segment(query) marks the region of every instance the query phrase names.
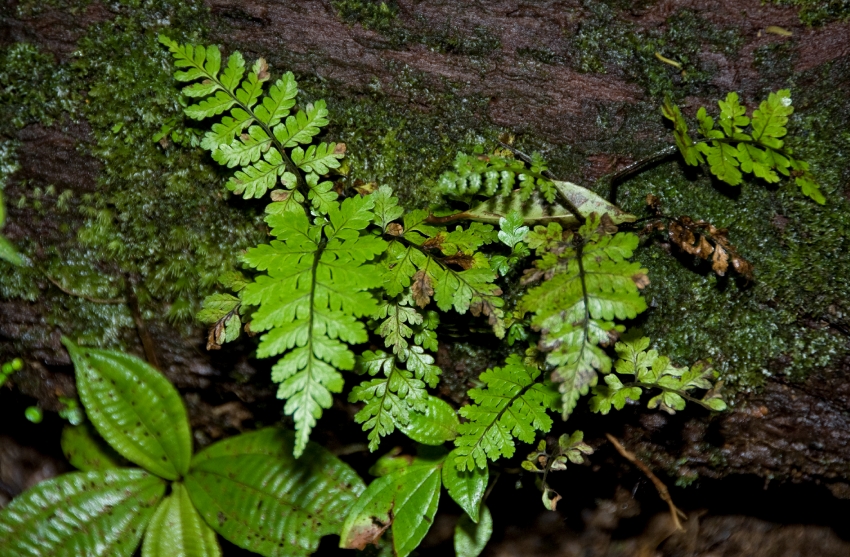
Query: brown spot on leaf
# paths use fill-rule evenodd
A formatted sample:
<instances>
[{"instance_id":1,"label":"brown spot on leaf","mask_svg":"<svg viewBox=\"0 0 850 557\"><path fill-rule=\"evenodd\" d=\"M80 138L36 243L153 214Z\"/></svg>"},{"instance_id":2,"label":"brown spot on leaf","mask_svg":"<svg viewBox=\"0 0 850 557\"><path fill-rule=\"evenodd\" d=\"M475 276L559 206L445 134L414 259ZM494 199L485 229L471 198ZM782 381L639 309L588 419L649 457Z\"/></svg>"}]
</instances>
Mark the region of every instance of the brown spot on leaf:
<instances>
[{"instance_id":1,"label":"brown spot on leaf","mask_svg":"<svg viewBox=\"0 0 850 557\"><path fill-rule=\"evenodd\" d=\"M371 523L358 525L350 530L348 535L344 541L346 548L353 549L364 550L368 544L372 544L376 545L383 533L389 528L392 523L392 515L385 525L377 517L371 517Z\"/></svg>"},{"instance_id":2,"label":"brown spot on leaf","mask_svg":"<svg viewBox=\"0 0 850 557\"><path fill-rule=\"evenodd\" d=\"M458 266L465 270L471 269L474 265L474 258L472 255L461 253L463 252L458 252L453 255L447 257L443 259L443 262L447 264L453 264Z\"/></svg>"},{"instance_id":3,"label":"brown spot on leaf","mask_svg":"<svg viewBox=\"0 0 850 557\"><path fill-rule=\"evenodd\" d=\"M420 308L424 308L429 304L434 291L431 279L424 270L419 270L414 274L411 288L411 292L416 303Z\"/></svg>"}]
</instances>

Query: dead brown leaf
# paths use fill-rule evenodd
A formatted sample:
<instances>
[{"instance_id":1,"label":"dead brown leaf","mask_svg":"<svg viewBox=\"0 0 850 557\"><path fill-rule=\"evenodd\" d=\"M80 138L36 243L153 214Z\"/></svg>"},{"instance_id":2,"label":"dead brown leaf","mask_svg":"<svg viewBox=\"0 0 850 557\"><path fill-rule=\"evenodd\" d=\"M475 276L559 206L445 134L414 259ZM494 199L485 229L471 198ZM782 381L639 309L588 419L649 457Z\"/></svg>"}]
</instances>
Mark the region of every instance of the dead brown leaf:
<instances>
[{"instance_id":1,"label":"dead brown leaf","mask_svg":"<svg viewBox=\"0 0 850 557\"><path fill-rule=\"evenodd\" d=\"M268 64L264 58L259 58L256 63L257 71L257 77L259 81L264 81L268 79L270 75L268 69Z\"/></svg>"},{"instance_id":2,"label":"dead brown leaf","mask_svg":"<svg viewBox=\"0 0 850 557\"><path fill-rule=\"evenodd\" d=\"M279 202L287 200L291 194L291 192L283 190L272 190L270 194L272 201Z\"/></svg>"},{"instance_id":3,"label":"dead brown leaf","mask_svg":"<svg viewBox=\"0 0 850 557\"><path fill-rule=\"evenodd\" d=\"M715 248L712 260L712 269L720 276L724 276L728 268L728 255L723 246L718 244Z\"/></svg>"},{"instance_id":4,"label":"dead brown leaf","mask_svg":"<svg viewBox=\"0 0 850 557\"><path fill-rule=\"evenodd\" d=\"M435 236L425 241L422 245L422 249L426 250L435 249L440 249L444 240L446 236L442 231Z\"/></svg>"},{"instance_id":5,"label":"dead brown leaf","mask_svg":"<svg viewBox=\"0 0 850 557\"><path fill-rule=\"evenodd\" d=\"M403 226L398 223L390 223L387 227L386 232L393 236L399 236L403 234L404 230Z\"/></svg>"},{"instance_id":6,"label":"dead brown leaf","mask_svg":"<svg viewBox=\"0 0 850 557\"><path fill-rule=\"evenodd\" d=\"M642 289L649 285L650 283L649 277L643 273L638 273L632 276L632 280L633 280L638 289Z\"/></svg>"},{"instance_id":7,"label":"dead brown leaf","mask_svg":"<svg viewBox=\"0 0 850 557\"><path fill-rule=\"evenodd\" d=\"M429 304L434 291L431 279L424 270L419 270L412 277L413 281L411 285L411 293L415 302L420 308L424 308Z\"/></svg>"},{"instance_id":8,"label":"dead brown leaf","mask_svg":"<svg viewBox=\"0 0 850 557\"><path fill-rule=\"evenodd\" d=\"M474 257L471 255L465 254L461 252L458 252L453 255L443 258L442 261L447 264L453 264L458 266L465 270L471 269L474 265Z\"/></svg>"}]
</instances>

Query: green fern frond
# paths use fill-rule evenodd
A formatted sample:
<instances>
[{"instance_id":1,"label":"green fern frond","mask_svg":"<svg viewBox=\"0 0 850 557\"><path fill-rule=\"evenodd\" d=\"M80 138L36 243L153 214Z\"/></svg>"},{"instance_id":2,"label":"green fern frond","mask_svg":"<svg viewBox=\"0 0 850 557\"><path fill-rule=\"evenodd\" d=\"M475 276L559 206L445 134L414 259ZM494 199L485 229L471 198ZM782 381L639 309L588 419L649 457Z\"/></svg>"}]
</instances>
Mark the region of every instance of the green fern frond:
<instances>
[{"instance_id":1,"label":"green fern frond","mask_svg":"<svg viewBox=\"0 0 850 557\"><path fill-rule=\"evenodd\" d=\"M638 244L638 236L631 233L608 233L597 215L592 215L578 231L563 231L558 223L550 223L547 229L539 225L528 236L528 243L540 258L535 263L535 268L526 278L527 283L545 277L545 282L529 290L517 305L519 314L532 313L531 325L542 332L541 347L548 352L546 362L555 368L553 379L559 382L562 395L562 412L565 419L573 410L580 395L586 394L591 386L596 385L597 371L607 373L611 367L611 360L602 347L608 345L624 327L615 321L630 319L647 308L637 289L648 283L646 272L639 264L628 261Z\"/></svg>"},{"instance_id":2,"label":"green fern frond","mask_svg":"<svg viewBox=\"0 0 850 557\"><path fill-rule=\"evenodd\" d=\"M710 172L720 180L731 185L739 185L742 181L744 172L771 183L780 182L780 175L793 178L803 194L821 204L825 204L825 199L809 169L808 164L793 157L791 149L785 147L784 138L787 134L787 122L794 109L792 105L789 89L770 94L753 113L752 119L746 116L746 107L741 105L737 93L730 92L724 101L719 101L720 114L718 119L719 129L714 128L714 121L703 106L697 112L699 131L705 140L693 142L687 133L688 126L678 107L667 99L662 108L663 115L673 122L676 143L687 164L694 166L707 161Z\"/></svg>"},{"instance_id":3,"label":"green fern frond","mask_svg":"<svg viewBox=\"0 0 850 557\"><path fill-rule=\"evenodd\" d=\"M542 174L547 168L539 154L533 153L531 167L513 157L500 154L483 155L483 150L478 146L473 155L458 153L454 162L454 171L448 171L442 174L437 183L438 191L447 197L467 201L477 196L487 197L500 196L508 196L516 187L521 191L523 200L527 200L535 191L540 192L549 203L553 202L557 193L553 182Z\"/></svg>"},{"instance_id":4,"label":"green fern frond","mask_svg":"<svg viewBox=\"0 0 850 557\"><path fill-rule=\"evenodd\" d=\"M382 261L384 288L391 298L408 291L419 308L425 308L433 301L441 311L454 310L459 313L471 312L474 316L485 315L499 338L504 335L502 291L493 283L497 276L488 258L477 250L484 245L494 242L498 237L492 226L479 223L471 223L465 228L459 226L450 231L444 231L427 223L428 213L424 211L413 211L404 215L403 224L398 226ZM386 217L398 214L393 201L381 196L384 218L384 227L390 226Z\"/></svg>"},{"instance_id":5,"label":"green fern frond","mask_svg":"<svg viewBox=\"0 0 850 557\"><path fill-rule=\"evenodd\" d=\"M721 411L726 408L726 404L719 394L720 384L714 384L718 372L700 363L687 367L679 367L672 365L670 359L661 355L655 350L649 350L650 339L645 337L617 342L615 348L619 358L614 366L616 371L604 376L605 386L597 386L593 388L593 396L590 401L590 409L606 415L612 408L622 409L628 400L638 401L644 389L658 389L662 392L648 401L648 408L659 408L671 414L684 408L687 400L694 402L712 410ZM704 388L707 392L700 400L692 396L693 391ZM623 384L621 376L628 376L629 382Z\"/></svg>"},{"instance_id":6,"label":"green fern frond","mask_svg":"<svg viewBox=\"0 0 850 557\"><path fill-rule=\"evenodd\" d=\"M238 52L232 54L224 71L220 73L222 55L216 46L205 47L179 44L162 35L159 40L171 50L177 67L186 69L175 73L175 78L184 82L196 82L184 87L183 94L198 101L183 110L188 117L200 120L222 116L214 123L201 142L201 146L209 151L218 163L238 170L225 186L231 191L246 198L260 198L279 184L286 190L292 190L300 185L314 208L325 214L337 197L328 182L318 179L340 165L340 160L344 155L344 145L328 144L309 145L328 122L328 112L323 100L318 101L293 114L298 86L292 73L287 73L272 84L267 93L263 94L265 83L269 80L268 67L263 59L258 59L247 75L244 60ZM299 170L308 175L302 182Z\"/></svg>"},{"instance_id":7,"label":"green fern frond","mask_svg":"<svg viewBox=\"0 0 850 557\"><path fill-rule=\"evenodd\" d=\"M374 315L379 307L368 290L380 286L380 276L371 262L386 249L386 241L363 232L371 224L373 201L368 197L356 197L328 207L327 222L310 223L304 211L273 212L266 217L272 235L279 239L249 250L243 257L243 263L261 272L241 293L242 303L258 306L251 321L252 332L268 331L261 338L257 353L260 358L284 354L272 369L273 380L280 383L278 397L287 400L285 412L293 416L296 428L296 454L300 454L306 445L310 432L323 410L330 407L333 393L342 391L343 381L340 371L354 368L354 354L347 346L367 341L366 329L358 318Z\"/></svg>"},{"instance_id":8,"label":"green fern frond","mask_svg":"<svg viewBox=\"0 0 850 557\"><path fill-rule=\"evenodd\" d=\"M541 373L537 367L524 364L520 356L512 355L506 361L506 365L482 373L479 379L487 387L471 389L468 394L475 403L460 408L459 414L470 421L461 424L458 429L459 434L455 441L455 462L458 470L472 470L476 468L487 468L487 459L496 460L501 457L512 457L515 451L514 438L526 443L533 443L537 431L548 432L552 425L552 420L546 411L556 407L559 397L557 391L551 386L538 380Z\"/></svg>"}]
</instances>

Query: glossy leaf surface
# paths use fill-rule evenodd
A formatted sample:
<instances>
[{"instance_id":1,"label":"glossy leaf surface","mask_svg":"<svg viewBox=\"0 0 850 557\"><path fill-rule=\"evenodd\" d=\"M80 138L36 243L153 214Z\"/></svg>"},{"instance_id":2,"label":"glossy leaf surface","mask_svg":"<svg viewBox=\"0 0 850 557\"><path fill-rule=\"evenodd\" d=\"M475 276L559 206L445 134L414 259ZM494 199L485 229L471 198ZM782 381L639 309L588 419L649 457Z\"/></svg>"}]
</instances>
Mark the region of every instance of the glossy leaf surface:
<instances>
[{"instance_id":1,"label":"glossy leaf surface","mask_svg":"<svg viewBox=\"0 0 850 557\"><path fill-rule=\"evenodd\" d=\"M221 557L221 551L215 533L201 518L191 501L184 486L179 483L173 483L171 494L161 502L149 524L142 547L142 557Z\"/></svg>"},{"instance_id":2,"label":"glossy leaf surface","mask_svg":"<svg viewBox=\"0 0 850 557\"><path fill-rule=\"evenodd\" d=\"M207 523L222 536L239 546L265 556L293 556L308 555L316 549L322 536L339 533L343 520L359 494L365 489L363 482L349 466L315 443L308 443L302 456L297 459L293 457L295 436L292 432L269 428L227 439L213 445L195 455L185 486L192 501Z\"/></svg>"},{"instance_id":3,"label":"glossy leaf surface","mask_svg":"<svg viewBox=\"0 0 850 557\"><path fill-rule=\"evenodd\" d=\"M70 463L76 468L83 471L103 470L125 466L128 462L116 452L99 436L90 422L85 422L76 426L66 425L63 430L61 440L63 453Z\"/></svg>"},{"instance_id":4,"label":"glossy leaf surface","mask_svg":"<svg viewBox=\"0 0 850 557\"><path fill-rule=\"evenodd\" d=\"M500 219L506 217L513 212L520 214L525 224L545 224L554 220L565 226L576 226L579 222L571 212L557 201L550 203L538 195L533 195L527 199L523 199L523 193L517 190L504 197L494 197L475 206L466 213L469 219L495 224L499 224ZM587 189L569 182L553 181L554 186L573 203L582 215L587 216L594 212L598 214L608 214L613 223L635 222L636 217L628 213Z\"/></svg>"},{"instance_id":5,"label":"glossy leaf surface","mask_svg":"<svg viewBox=\"0 0 850 557\"><path fill-rule=\"evenodd\" d=\"M175 480L187 473L191 457L191 435L186 411L178 392L161 373L145 362L135 357L116 351L91 349L77 346L67 338L62 339L75 365L79 395L90 420L104 439L124 457L164 479Z\"/></svg>"},{"instance_id":6,"label":"glossy leaf surface","mask_svg":"<svg viewBox=\"0 0 850 557\"><path fill-rule=\"evenodd\" d=\"M450 452L442 471L443 482L453 500L469 515L473 522L478 522L481 503L487 487L489 478L489 468L486 466L482 468L475 466L467 470L459 470L455 464L455 459L458 455L457 450Z\"/></svg>"},{"instance_id":7,"label":"glossy leaf surface","mask_svg":"<svg viewBox=\"0 0 850 557\"><path fill-rule=\"evenodd\" d=\"M371 484L350 510L340 537L340 547L364 549L369 543L375 543L391 524L393 529L393 543L396 557L406 557L418 546L429 530L434 518L439 501L441 485L440 476L442 460L425 464L415 464L377 479Z\"/></svg>"},{"instance_id":8,"label":"glossy leaf surface","mask_svg":"<svg viewBox=\"0 0 850 557\"><path fill-rule=\"evenodd\" d=\"M414 441L427 445L440 445L455 438L459 424L457 413L448 403L434 396L428 395L426 399L426 405L424 411L420 412L414 411L409 413L409 424L400 426L398 428Z\"/></svg>"},{"instance_id":9,"label":"glossy leaf surface","mask_svg":"<svg viewBox=\"0 0 850 557\"><path fill-rule=\"evenodd\" d=\"M0 514L0 555L20 557L128 557L135 551L144 530L164 493L166 485L164 481L139 469L112 470L70 473L39 484L13 500Z\"/></svg>"},{"instance_id":10,"label":"glossy leaf surface","mask_svg":"<svg viewBox=\"0 0 850 557\"><path fill-rule=\"evenodd\" d=\"M472 522L467 514L462 516L455 527L454 538L454 542L455 552L457 557L477 557L483 550L492 535L493 525L491 513L487 507L483 505L481 515L481 519L477 524Z\"/></svg>"}]
</instances>

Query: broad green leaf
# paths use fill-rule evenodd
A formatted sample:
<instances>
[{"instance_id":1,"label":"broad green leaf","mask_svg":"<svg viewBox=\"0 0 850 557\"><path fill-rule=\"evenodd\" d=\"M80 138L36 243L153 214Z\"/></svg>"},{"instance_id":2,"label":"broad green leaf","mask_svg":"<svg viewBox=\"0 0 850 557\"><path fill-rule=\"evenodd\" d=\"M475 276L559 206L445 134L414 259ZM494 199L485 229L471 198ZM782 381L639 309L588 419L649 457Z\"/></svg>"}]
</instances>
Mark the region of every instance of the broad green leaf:
<instances>
[{"instance_id":1,"label":"broad green leaf","mask_svg":"<svg viewBox=\"0 0 850 557\"><path fill-rule=\"evenodd\" d=\"M340 547L363 549L367 545L376 541L391 524L393 529L393 543L396 557L406 557L418 546L430 528L438 506L441 486L440 475L442 460L423 464L415 464L377 479L365 491L350 510L340 535Z\"/></svg>"},{"instance_id":2,"label":"broad green leaf","mask_svg":"<svg viewBox=\"0 0 850 557\"><path fill-rule=\"evenodd\" d=\"M137 468L69 473L39 484L14 499L0 514L0 554L6 557L130 557L135 550L148 523L165 491L166 482Z\"/></svg>"},{"instance_id":3,"label":"broad green leaf","mask_svg":"<svg viewBox=\"0 0 850 557\"><path fill-rule=\"evenodd\" d=\"M64 336L62 342L66 346L75 366L79 395L89 419L103 438L125 458L168 480L176 480L188 472L192 448L190 429L185 408L177 391L161 373L145 362L122 352L79 347Z\"/></svg>"},{"instance_id":4,"label":"broad green leaf","mask_svg":"<svg viewBox=\"0 0 850 557\"><path fill-rule=\"evenodd\" d=\"M184 486L175 482L172 486L172 493L160 503L147 528L142 547L142 557L221 557L221 550L215 532L204 522L192 503Z\"/></svg>"},{"instance_id":5,"label":"broad green leaf","mask_svg":"<svg viewBox=\"0 0 850 557\"><path fill-rule=\"evenodd\" d=\"M66 425L63 430L61 440L63 453L70 463L76 468L83 471L102 470L127 466L127 461L106 443L98 434L90 422L85 422L76 426Z\"/></svg>"},{"instance_id":6,"label":"broad green leaf","mask_svg":"<svg viewBox=\"0 0 850 557\"><path fill-rule=\"evenodd\" d=\"M566 226L574 226L578 224L577 218L556 199L554 203L549 203L534 194L524 202L521 192L515 191L508 196L492 198L461 214L470 219L499 225L500 220L515 212L521 215L523 224L543 224L553 221L559 222ZM573 203L582 215L587 216L594 212L600 215L607 214L615 224L634 222L637 217L623 211L588 189L569 182L554 181L555 187Z\"/></svg>"},{"instance_id":7,"label":"broad green leaf","mask_svg":"<svg viewBox=\"0 0 850 557\"><path fill-rule=\"evenodd\" d=\"M443 483L454 501L467 513L473 522L478 522L481 505L489 481L489 468L486 466L482 468L474 467L468 470L459 470L456 465L455 460L458 456L456 449L449 454L444 465L442 473Z\"/></svg>"},{"instance_id":8,"label":"broad green leaf","mask_svg":"<svg viewBox=\"0 0 850 557\"><path fill-rule=\"evenodd\" d=\"M344 519L357 498L365 488L363 482L350 467L317 444L308 443L301 458L293 457L295 437L292 432L269 428L227 439L211 446L195 455L185 486L192 501L206 522L216 531L234 544L265 556L293 557L310 555L317 547L322 536L339 533Z\"/></svg>"},{"instance_id":9,"label":"broad green leaf","mask_svg":"<svg viewBox=\"0 0 850 557\"><path fill-rule=\"evenodd\" d=\"M492 515L486 506L482 506L481 519L477 524L473 523L470 519L468 515L463 515L459 520L455 528L454 537L454 546L457 557L477 557L483 550L490 539L493 529Z\"/></svg>"},{"instance_id":10,"label":"broad green leaf","mask_svg":"<svg viewBox=\"0 0 850 557\"><path fill-rule=\"evenodd\" d=\"M456 412L448 403L434 396L428 395L426 399L424 412L413 411L409 412L409 423L405 425L399 424L399 429L414 441L427 445L440 445L455 438L459 424Z\"/></svg>"}]
</instances>

